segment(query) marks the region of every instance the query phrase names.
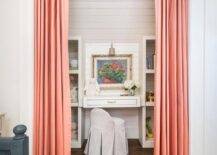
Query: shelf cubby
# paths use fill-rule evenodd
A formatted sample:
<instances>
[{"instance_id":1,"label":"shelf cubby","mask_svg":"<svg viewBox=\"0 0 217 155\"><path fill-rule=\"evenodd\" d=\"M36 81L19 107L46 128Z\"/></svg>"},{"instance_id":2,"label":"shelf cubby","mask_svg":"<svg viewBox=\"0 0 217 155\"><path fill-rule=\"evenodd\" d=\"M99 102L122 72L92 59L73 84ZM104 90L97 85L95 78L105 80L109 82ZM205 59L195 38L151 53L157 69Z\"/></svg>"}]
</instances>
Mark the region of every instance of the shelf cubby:
<instances>
[{"instance_id":1,"label":"shelf cubby","mask_svg":"<svg viewBox=\"0 0 217 155\"><path fill-rule=\"evenodd\" d=\"M69 57L69 66L70 70L79 70L79 40L76 40L72 39L68 41Z\"/></svg>"},{"instance_id":2,"label":"shelf cubby","mask_svg":"<svg viewBox=\"0 0 217 155\"><path fill-rule=\"evenodd\" d=\"M72 113L71 119L72 117L71 122L71 127L72 141L78 141L78 108L71 108L71 115Z\"/></svg>"},{"instance_id":3,"label":"shelf cubby","mask_svg":"<svg viewBox=\"0 0 217 155\"><path fill-rule=\"evenodd\" d=\"M83 142L82 133L82 122L83 111L81 107L82 105L82 98L83 94L82 92L83 88L82 69L82 63L81 38L79 37L71 37L68 42L69 62L70 91L70 97L71 113L72 117L71 124L71 128L72 142L71 144L72 148L81 148Z\"/></svg>"},{"instance_id":4,"label":"shelf cubby","mask_svg":"<svg viewBox=\"0 0 217 155\"><path fill-rule=\"evenodd\" d=\"M155 37L153 36L145 36L143 40L143 51L142 56L143 72L141 75L142 80L141 81L142 85L141 90L140 89L142 95L141 99L143 108L142 106L140 117L141 125L142 126L140 130L140 142L144 148L153 148L154 146L154 111L155 103L154 99L155 85L155 59Z\"/></svg>"}]
</instances>

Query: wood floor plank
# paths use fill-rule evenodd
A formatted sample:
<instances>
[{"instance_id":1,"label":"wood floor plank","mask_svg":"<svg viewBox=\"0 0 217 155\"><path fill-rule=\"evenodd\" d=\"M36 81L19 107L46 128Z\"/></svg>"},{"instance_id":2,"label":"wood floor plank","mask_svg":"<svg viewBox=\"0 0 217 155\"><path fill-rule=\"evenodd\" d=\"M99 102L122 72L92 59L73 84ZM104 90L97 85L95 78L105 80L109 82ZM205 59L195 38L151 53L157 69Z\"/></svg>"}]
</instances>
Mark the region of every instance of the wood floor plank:
<instances>
[{"instance_id":1,"label":"wood floor plank","mask_svg":"<svg viewBox=\"0 0 217 155\"><path fill-rule=\"evenodd\" d=\"M133 139L129 139L131 140L128 140L129 150L129 155L153 155L153 149L146 149L142 148L138 140ZM85 155L83 154L85 145L85 143L81 149L72 149L72 155Z\"/></svg>"}]
</instances>

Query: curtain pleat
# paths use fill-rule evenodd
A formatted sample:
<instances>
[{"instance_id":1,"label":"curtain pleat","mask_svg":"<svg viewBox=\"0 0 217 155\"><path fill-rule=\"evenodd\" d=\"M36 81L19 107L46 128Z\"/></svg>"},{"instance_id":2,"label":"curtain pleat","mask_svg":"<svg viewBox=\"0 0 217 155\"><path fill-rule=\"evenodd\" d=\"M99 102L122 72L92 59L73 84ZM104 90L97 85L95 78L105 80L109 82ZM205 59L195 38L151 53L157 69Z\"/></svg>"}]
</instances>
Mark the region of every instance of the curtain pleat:
<instances>
[{"instance_id":1,"label":"curtain pleat","mask_svg":"<svg viewBox=\"0 0 217 155\"><path fill-rule=\"evenodd\" d=\"M155 0L156 18L156 53L157 57L156 70L156 83L155 92L156 96L155 117L155 146L154 155L188 155L189 151L188 110L188 16L188 0Z\"/></svg>"},{"instance_id":2,"label":"curtain pleat","mask_svg":"<svg viewBox=\"0 0 217 155\"><path fill-rule=\"evenodd\" d=\"M70 155L71 141L71 116L69 96L69 85L68 62L68 0L35 0L35 87L34 124L34 130L33 149L34 155Z\"/></svg>"}]
</instances>

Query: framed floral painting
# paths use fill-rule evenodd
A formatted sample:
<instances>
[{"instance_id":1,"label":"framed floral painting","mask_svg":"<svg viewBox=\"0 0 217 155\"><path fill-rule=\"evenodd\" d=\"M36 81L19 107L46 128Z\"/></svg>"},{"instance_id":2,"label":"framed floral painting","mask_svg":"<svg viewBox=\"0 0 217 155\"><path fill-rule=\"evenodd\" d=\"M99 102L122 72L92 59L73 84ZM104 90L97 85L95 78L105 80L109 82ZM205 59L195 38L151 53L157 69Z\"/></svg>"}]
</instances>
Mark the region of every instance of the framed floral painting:
<instances>
[{"instance_id":1,"label":"framed floral painting","mask_svg":"<svg viewBox=\"0 0 217 155\"><path fill-rule=\"evenodd\" d=\"M128 55L116 55L112 56L108 55L94 55L92 56L93 60L93 77L97 79L98 84L103 88L118 88L123 87L123 82L124 84L125 80L129 80L132 79L132 55L130 54Z\"/></svg>"}]
</instances>

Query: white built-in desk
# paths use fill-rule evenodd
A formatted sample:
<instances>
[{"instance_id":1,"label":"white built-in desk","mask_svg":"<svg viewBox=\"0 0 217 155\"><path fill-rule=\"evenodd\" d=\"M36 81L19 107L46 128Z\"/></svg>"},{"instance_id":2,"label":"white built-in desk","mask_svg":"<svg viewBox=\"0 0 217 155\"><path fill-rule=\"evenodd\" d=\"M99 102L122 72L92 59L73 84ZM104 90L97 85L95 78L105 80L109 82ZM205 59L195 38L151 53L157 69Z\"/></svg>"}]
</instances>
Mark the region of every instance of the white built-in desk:
<instances>
[{"instance_id":1,"label":"white built-in desk","mask_svg":"<svg viewBox=\"0 0 217 155\"><path fill-rule=\"evenodd\" d=\"M87 96L84 96L83 101L83 106L85 114L84 113L85 125L85 137L87 140L89 131L90 123L90 114L91 108L102 108L106 109L106 111L110 113L110 115L114 117L118 117L124 119L126 123L126 132L127 138L132 139L139 139L139 140L141 144L144 148L153 148L154 144L154 143L153 139L146 139L146 130L145 126L146 122L146 106L142 106L140 102L140 96L120 96L115 95L111 96L95 96L91 97Z\"/></svg>"},{"instance_id":2,"label":"white built-in desk","mask_svg":"<svg viewBox=\"0 0 217 155\"><path fill-rule=\"evenodd\" d=\"M89 97L85 96L83 102L83 107L86 108L97 108L95 107L102 108L121 108L140 107L140 96L97 96Z\"/></svg>"}]
</instances>

